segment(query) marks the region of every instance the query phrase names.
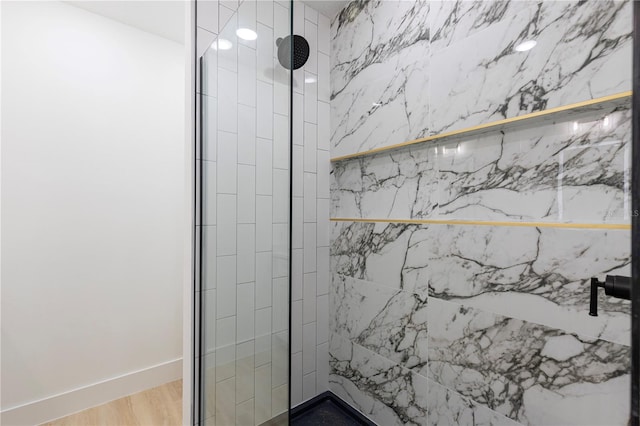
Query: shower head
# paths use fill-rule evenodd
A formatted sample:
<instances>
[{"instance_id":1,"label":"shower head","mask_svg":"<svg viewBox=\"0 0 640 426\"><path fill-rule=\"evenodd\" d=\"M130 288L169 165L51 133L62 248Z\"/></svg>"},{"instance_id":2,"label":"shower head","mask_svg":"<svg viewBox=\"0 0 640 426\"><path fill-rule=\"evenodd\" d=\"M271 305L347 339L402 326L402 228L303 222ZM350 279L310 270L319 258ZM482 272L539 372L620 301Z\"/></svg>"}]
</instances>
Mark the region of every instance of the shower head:
<instances>
[{"instance_id":1,"label":"shower head","mask_svg":"<svg viewBox=\"0 0 640 426\"><path fill-rule=\"evenodd\" d=\"M278 48L278 58L280 63L284 68L296 70L302 67L306 62L309 56L310 49L308 43L304 37L298 35L288 36L284 38L279 38L275 41ZM293 47L293 55L291 50Z\"/></svg>"}]
</instances>

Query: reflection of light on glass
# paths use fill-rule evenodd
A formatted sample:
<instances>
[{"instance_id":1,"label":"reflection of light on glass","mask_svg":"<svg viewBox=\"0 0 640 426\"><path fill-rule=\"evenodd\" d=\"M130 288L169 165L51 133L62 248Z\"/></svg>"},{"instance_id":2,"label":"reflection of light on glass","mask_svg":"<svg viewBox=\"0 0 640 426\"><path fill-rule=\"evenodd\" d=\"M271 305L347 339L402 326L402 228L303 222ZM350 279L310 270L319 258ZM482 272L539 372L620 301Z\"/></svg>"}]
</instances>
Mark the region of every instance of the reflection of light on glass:
<instances>
[{"instance_id":1,"label":"reflection of light on glass","mask_svg":"<svg viewBox=\"0 0 640 426\"><path fill-rule=\"evenodd\" d=\"M213 42L211 46L214 50L227 50L231 49L233 45L229 40L223 39L222 38Z\"/></svg>"},{"instance_id":2,"label":"reflection of light on glass","mask_svg":"<svg viewBox=\"0 0 640 426\"><path fill-rule=\"evenodd\" d=\"M605 129L608 128L610 123L609 116L605 116L605 118L603 120L603 126Z\"/></svg>"},{"instance_id":3,"label":"reflection of light on glass","mask_svg":"<svg viewBox=\"0 0 640 426\"><path fill-rule=\"evenodd\" d=\"M528 40L516 45L514 49L519 52L524 52L530 50L536 46L537 42L534 40Z\"/></svg>"},{"instance_id":4,"label":"reflection of light on glass","mask_svg":"<svg viewBox=\"0 0 640 426\"><path fill-rule=\"evenodd\" d=\"M382 106L382 103L374 102L372 105L372 106L377 107Z\"/></svg>"},{"instance_id":5,"label":"reflection of light on glass","mask_svg":"<svg viewBox=\"0 0 640 426\"><path fill-rule=\"evenodd\" d=\"M463 151L462 146L460 143L457 147L456 151L458 152L456 153L461 153Z\"/></svg>"},{"instance_id":6,"label":"reflection of light on glass","mask_svg":"<svg viewBox=\"0 0 640 426\"><path fill-rule=\"evenodd\" d=\"M305 83L309 84L314 83L318 80L314 77L310 76L307 77L305 77Z\"/></svg>"},{"instance_id":7,"label":"reflection of light on glass","mask_svg":"<svg viewBox=\"0 0 640 426\"><path fill-rule=\"evenodd\" d=\"M258 36L256 32L250 29L246 28L238 28L236 31L236 35L242 39L245 40L249 41L256 40Z\"/></svg>"},{"instance_id":8,"label":"reflection of light on glass","mask_svg":"<svg viewBox=\"0 0 640 426\"><path fill-rule=\"evenodd\" d=\"M578 122L574 122L573 125L573 131L576 132L577 132L579 127Z\"/></svg>"}]
</instances>

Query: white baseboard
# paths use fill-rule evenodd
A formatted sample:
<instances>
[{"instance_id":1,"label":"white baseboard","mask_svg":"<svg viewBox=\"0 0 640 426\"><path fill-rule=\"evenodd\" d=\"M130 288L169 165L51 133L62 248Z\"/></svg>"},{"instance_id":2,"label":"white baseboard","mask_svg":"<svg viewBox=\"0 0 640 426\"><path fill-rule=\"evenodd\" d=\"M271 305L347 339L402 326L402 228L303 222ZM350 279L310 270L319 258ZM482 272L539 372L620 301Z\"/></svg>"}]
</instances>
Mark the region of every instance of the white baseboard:
<instances>
[{"instance_id":1,"label":"white baseboard","mask_svg":"<svg viewBox=\"0 0 640 426\"><path fill-rule=\"evenodd\" d=\"M37 425L81 411L151 388L182 378L182 358L180 358L100 382L19 406L0 411L0 424L4 426L30 426Z\"/></svg>"}]
</instances>

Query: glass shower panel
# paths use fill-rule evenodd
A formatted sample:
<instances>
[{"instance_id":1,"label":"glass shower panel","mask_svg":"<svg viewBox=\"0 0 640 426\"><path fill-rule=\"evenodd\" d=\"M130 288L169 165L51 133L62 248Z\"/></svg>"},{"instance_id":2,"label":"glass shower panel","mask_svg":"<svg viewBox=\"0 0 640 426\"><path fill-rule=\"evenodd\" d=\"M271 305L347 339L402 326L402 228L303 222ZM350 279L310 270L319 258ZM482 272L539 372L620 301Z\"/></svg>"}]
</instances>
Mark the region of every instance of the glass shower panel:
<instances>
[{"instance_id":1,"label":"glass shower panel","mask_svg":"<svg viewBox=\"0 0 640 426\"><path fill-rule=\"evenodd\" d=\"M199 263L196 270L199 309L196 370L197 404L196 423L203 425L238 425L287 424L289 401L289 341L290 145L290 73L278 61L277 39L288 37L291 31L291 6L285 2L246 0L242 2L221 2L217 3L218 33L200 59L200 143L197 147L197 164L202 171L197 183L198 209L202 219L196 235ZM211 3L199 2L198 13L210 13Z\"/></svg>"}]
</instances>

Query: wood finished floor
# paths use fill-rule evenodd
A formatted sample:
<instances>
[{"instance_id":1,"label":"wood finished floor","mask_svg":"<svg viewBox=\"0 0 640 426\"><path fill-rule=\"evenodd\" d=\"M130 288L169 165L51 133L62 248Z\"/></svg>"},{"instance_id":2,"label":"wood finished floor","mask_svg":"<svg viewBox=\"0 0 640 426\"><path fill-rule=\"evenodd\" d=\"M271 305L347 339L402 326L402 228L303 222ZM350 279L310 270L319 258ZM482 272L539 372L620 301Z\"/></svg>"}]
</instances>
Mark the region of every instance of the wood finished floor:
<instances>
[{"instance_id":1,"label":"wood finished floor","mask_svg":"<svg viewBox=\"0 0 640 426\"><path fill-rule=\"evenodd\" d=\"M41 426L179 426L182 422L182 380L172 382L98 406L44 424Z\"/></svg>"}]
</instances>

